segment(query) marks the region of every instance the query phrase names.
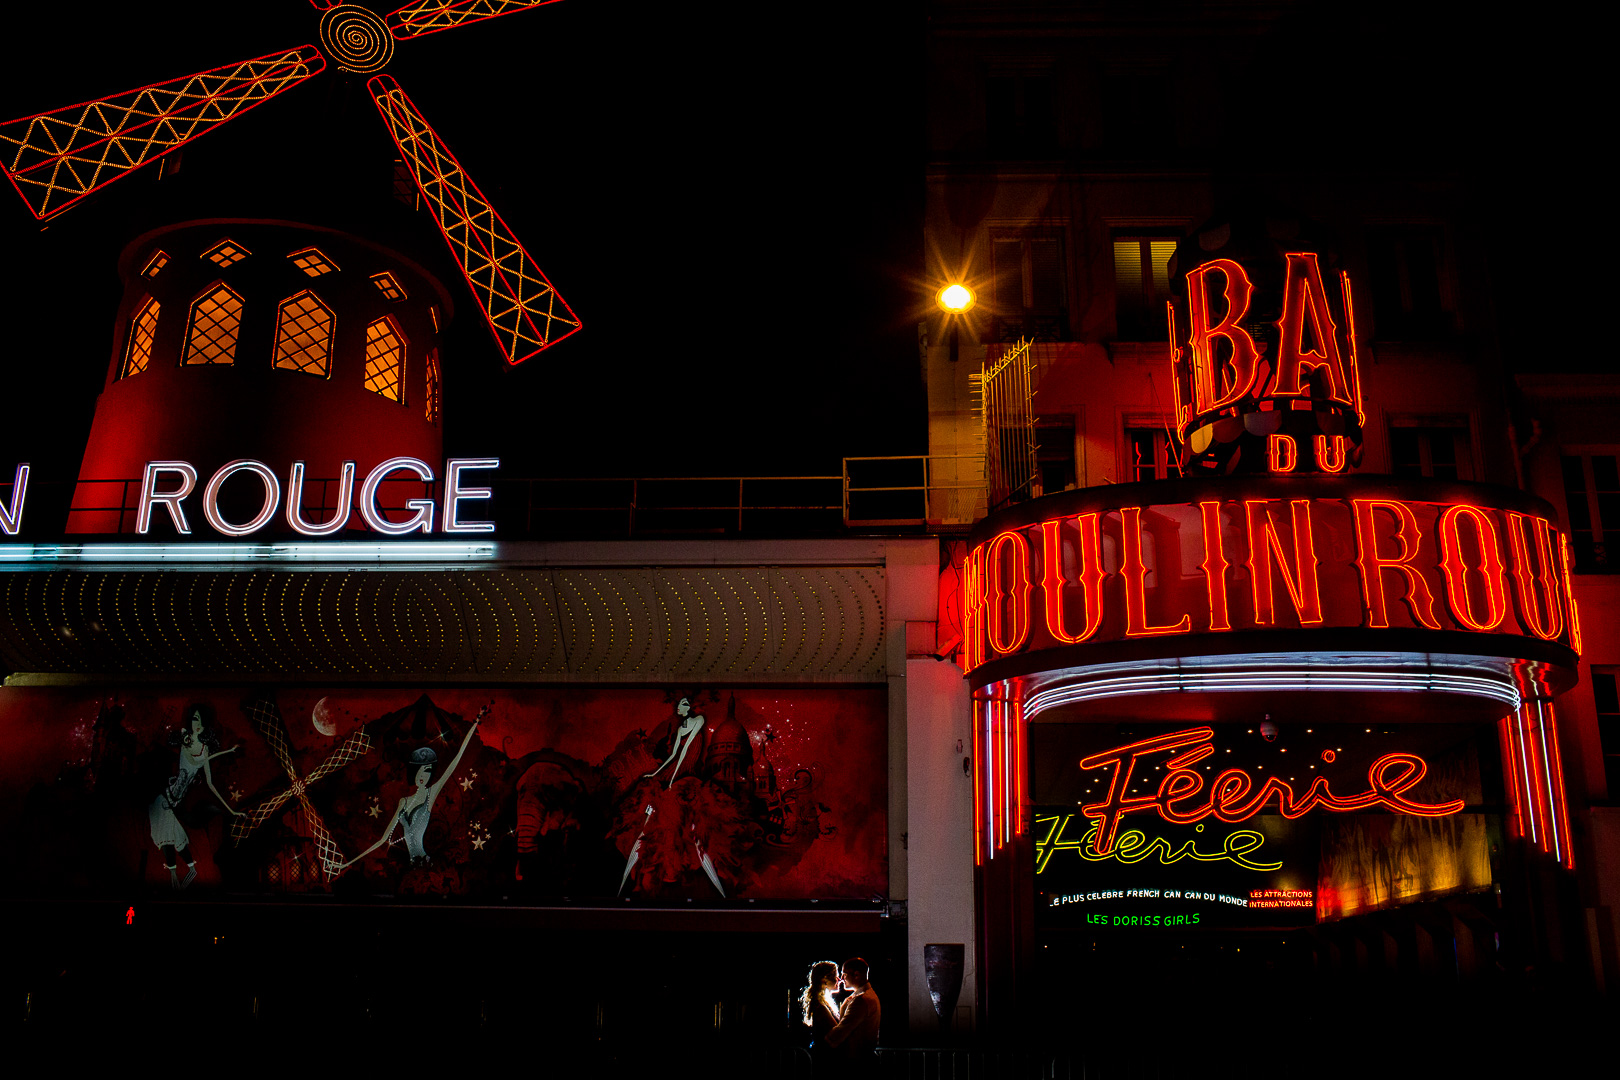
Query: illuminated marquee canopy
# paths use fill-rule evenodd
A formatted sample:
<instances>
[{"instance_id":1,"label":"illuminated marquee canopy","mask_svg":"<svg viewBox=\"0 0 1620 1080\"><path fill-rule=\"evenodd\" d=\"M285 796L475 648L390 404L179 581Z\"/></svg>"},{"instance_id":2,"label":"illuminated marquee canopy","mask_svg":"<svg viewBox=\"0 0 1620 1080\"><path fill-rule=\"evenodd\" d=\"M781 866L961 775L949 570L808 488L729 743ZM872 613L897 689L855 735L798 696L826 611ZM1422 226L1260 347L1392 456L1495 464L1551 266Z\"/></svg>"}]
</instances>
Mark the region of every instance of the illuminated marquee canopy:
<instances>
[{"instance_id":1,"label":"illuminated marquee canopy","mask_svg":"<svg viewBox=\"0 0 1620 1080\"><path fill-rule=\"evenodd\" d=\"M1113 486L1053 496L1012 508L983 521L970 544L964 577L964 666L976 685L1080 663L1092 665L1151 657L1341 649L1470 654L1528 659L1568 668L1581 648L1579 622L1569 590L1570 553L1549 506L1520 492L1479 485L1373 477L1271 476Z\"/></svg>"}]
</instances>

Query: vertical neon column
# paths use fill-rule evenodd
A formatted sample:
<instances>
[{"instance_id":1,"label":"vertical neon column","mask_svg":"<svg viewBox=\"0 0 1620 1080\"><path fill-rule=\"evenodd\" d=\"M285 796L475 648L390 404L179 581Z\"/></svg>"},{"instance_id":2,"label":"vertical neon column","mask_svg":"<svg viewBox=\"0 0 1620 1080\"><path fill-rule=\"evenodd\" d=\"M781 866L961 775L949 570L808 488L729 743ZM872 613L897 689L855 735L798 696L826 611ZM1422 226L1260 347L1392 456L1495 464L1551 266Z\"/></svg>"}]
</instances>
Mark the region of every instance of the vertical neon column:
<instances>
[{"instance_id":1,"label":"vertical neon column","mask_svg":"<svg viewBox=\"0 0 1620 1080\"><path fill-rule=\"evenodd\" d=\"M1027 831L1028 823L1025 805L1026 753L1022 702L1000 696L974 699L974 808L975 864L982 865Z\"/></svg>"},{"instance_id":2,"label":"vertical neon column","mask_svg":"<svg viewBox=\"0 0 1620 1080\"><path fill-rule=\"evenodd\" d=\"M1527 698L1515 713L1498 722L1504 762L1504 778L1509 797L1509 830L1571 870L1574 860L1554 705L1550 700L1539 698Z\"/></svg>"}]
</instances>

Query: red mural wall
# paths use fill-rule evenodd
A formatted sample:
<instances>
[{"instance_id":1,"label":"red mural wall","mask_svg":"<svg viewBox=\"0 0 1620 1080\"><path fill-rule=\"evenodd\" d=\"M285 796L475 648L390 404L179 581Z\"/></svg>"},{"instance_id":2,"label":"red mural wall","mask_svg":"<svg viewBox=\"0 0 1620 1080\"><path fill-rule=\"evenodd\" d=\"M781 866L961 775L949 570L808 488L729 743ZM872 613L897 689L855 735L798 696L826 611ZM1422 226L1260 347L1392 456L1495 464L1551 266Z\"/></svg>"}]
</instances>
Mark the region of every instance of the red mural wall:
<instances>
[{"instance_id":1,"label":"red mural wall","mask_svg":"<svg viewBox=\"0 0 1620 1080\"><path fill-rule=\"evenodd\" d=\"M887 697L882 689L345 689L230 689L106 691L11 688L0 691L0 834L16 857L0 875L0 891L9 896L126 895L131 886L249 898L314 892L361 900L420 897L521 904L610 897L722 903L740 898L865 899L887 893Z\"/></svg>"}]
</instances>

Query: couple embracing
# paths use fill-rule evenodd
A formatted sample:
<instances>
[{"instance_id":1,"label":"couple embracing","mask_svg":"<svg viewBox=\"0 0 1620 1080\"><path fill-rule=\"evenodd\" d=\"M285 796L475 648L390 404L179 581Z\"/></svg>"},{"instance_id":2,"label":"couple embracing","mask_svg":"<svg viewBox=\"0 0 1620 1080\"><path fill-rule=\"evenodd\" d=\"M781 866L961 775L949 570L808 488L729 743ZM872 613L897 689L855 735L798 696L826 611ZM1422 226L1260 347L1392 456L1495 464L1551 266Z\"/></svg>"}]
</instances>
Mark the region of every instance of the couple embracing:
<instances>
[{"instance_id":1,"label":"couple embracing","mask_svg":"<svg viewBox=\"0 0 1620 1080\"><path fill-rule=\"evenodd\" d=\"M871 1064L878 1038L881 1015L880 1001L869 980L869 964L863 959L855 956L840 966L830 961L820 961L810 968L808 985L801 996L803 1023L812 1030L811 1051L819 1072L836 1063L847 1064L857 1071ZM841 1001L833 996L840 991L848 992Z\"/></svg>"}]
</instances>

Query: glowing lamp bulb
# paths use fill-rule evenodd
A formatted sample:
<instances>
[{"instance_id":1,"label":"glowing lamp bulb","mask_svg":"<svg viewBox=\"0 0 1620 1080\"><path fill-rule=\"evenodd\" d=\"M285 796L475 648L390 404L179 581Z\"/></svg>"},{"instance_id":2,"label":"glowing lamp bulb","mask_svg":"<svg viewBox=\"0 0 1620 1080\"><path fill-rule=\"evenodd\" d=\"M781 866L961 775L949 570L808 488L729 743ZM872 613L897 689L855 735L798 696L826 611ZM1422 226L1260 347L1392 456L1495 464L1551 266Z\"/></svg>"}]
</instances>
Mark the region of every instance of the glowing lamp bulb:
<instances>
[{"instance_id":1,"label":"glowing lamp bulb","mask_svg":"<svg viewBox=\"0 0 1620 1080\"><path fill-rule=\"evenodd\" d=\"M976 297L972 290L961 284L952 284L941 289L937 296L937 301L940 307L947 312L954 314L966 312L974 305Z\"/></svg>"}]
</instances>

